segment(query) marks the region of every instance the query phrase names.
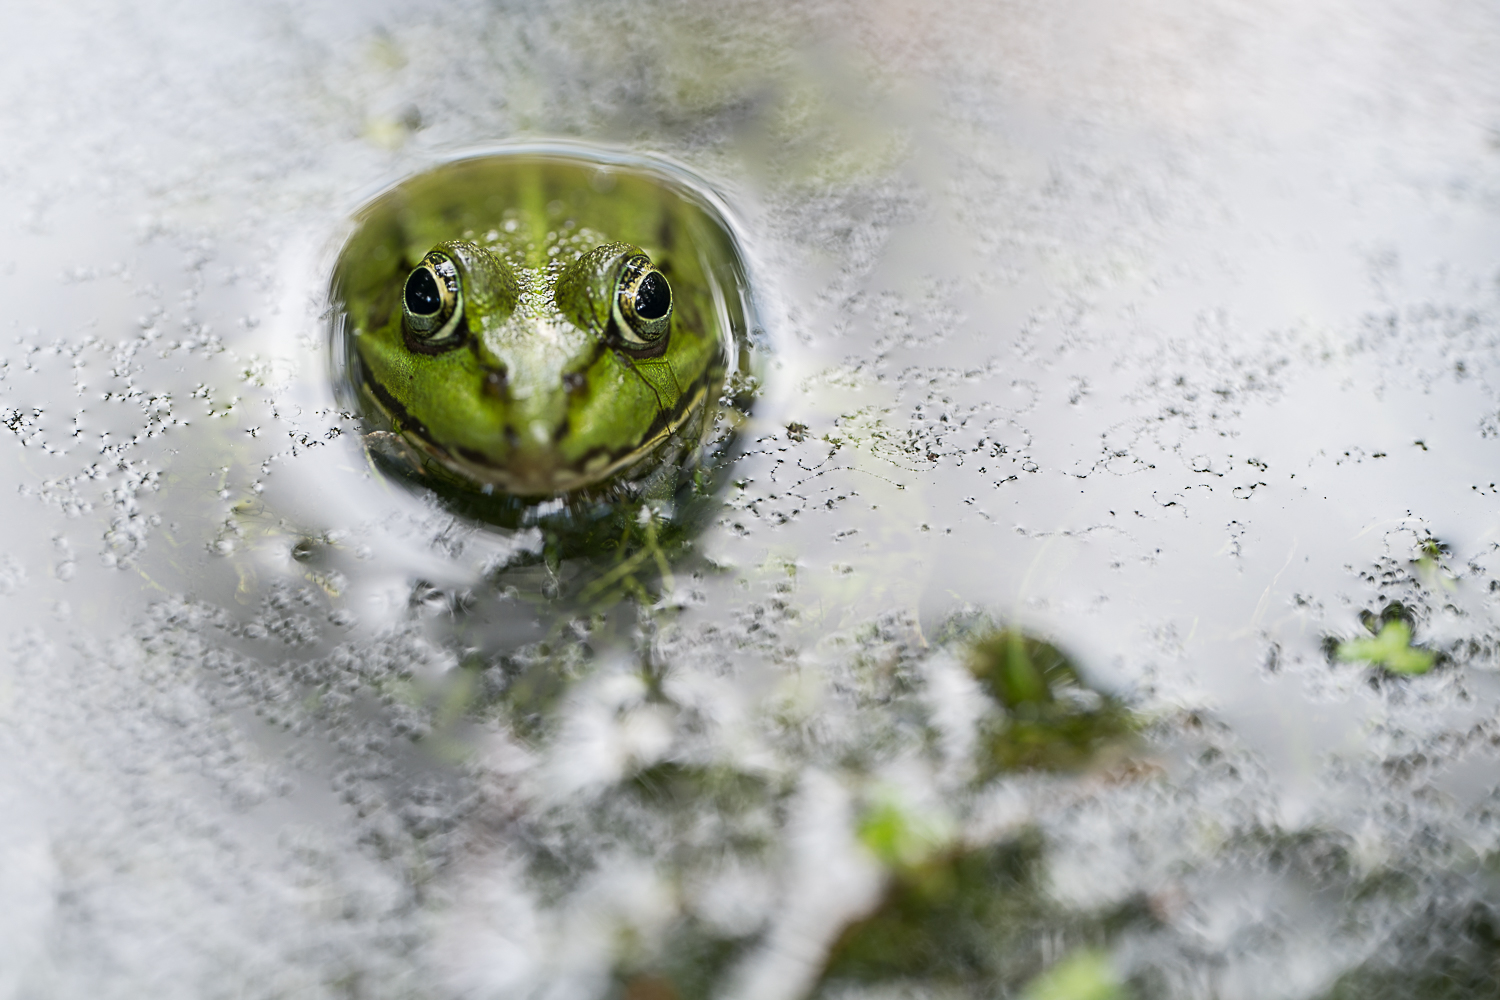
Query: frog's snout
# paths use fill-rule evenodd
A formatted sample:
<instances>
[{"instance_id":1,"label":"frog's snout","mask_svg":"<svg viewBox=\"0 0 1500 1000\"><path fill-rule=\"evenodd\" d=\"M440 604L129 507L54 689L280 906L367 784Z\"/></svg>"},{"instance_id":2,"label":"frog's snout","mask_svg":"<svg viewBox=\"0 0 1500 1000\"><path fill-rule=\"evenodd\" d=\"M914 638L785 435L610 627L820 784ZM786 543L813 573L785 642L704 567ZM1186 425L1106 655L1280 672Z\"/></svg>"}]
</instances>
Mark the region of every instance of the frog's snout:
<instances>
[{"instance_id":1,"label":"frog's snout","mask_svg":"<svg viewBox=\"0 0 1500 1000\"><path fill-rule=\"evenodd\" d=\"M544 385L517 375L514 379L506 366L499 366L481 375L481 394L498 404L493 416L501 426L511 461L526 464L548 464L556 459L551 453L569 431L568 399L572 392L568 377L560 377L555 385Z\"/></svg>"}]
</instances>

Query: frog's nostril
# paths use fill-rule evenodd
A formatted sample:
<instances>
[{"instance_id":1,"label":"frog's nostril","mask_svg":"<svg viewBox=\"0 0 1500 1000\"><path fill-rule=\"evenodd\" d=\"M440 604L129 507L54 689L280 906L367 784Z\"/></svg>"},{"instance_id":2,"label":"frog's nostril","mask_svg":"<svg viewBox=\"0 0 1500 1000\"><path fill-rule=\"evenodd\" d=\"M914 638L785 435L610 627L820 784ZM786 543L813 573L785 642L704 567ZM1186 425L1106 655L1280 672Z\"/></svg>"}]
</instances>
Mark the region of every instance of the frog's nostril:
<instances>
[{"instance_id":1,"label":"frog's nostril","mask_svg":"<svg viewBox=\"0 0 1500 1000\"><path fill-rule=\"evenodd\" d=\"M483 390L485 394L497 397L503 397L508 383L507 371L503 370L487 372L483 380Z\"/></svg>"},{"instance_id":2,"label":"frog's nostril","mask_svg":"<svg viewBox=\"0 0 1500 1000\"><path fill-rule=\"evenodd\" d=\"M563 386L566 392L570 394L577 394L582 392L586 386L586 378L584 374L580 372L570 372L563 375L562 380Z\"/></svg>"}]
</instances>

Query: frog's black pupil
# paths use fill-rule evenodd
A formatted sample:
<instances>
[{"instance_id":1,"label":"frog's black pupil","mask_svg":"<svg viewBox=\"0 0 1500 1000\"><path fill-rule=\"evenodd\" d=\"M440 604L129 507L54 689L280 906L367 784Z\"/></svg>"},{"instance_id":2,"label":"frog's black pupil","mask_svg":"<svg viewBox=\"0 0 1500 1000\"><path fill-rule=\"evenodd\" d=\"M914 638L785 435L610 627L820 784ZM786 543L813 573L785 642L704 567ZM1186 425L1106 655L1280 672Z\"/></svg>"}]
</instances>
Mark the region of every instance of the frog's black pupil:
<instances>
[{"instance_id":1,"label":"frog's black pupil","mask_svg":"<svg viewBox=\"0 0 1500 1000\"><path fill-rule=\"evenodd\" d=\"M671 300L669 287L665 279L658 273L653 271L644 277L637 289L635 300L635 313L645 320L653 320L665 316L670 307Z\"/></svg>"},{"instance_id":2,"label":"frog's black pupil","mask_svg":"<svg viewBox=\"0 0 1500 1000\"><path fill-rule=\"evenodd\" d=\"M405 304L408 311L414 315L424 316L433 314L439 311L442 300L437 282L431 271L425 267L420 267L411 274L405 286Z\"/></svg>"}]
</instances>

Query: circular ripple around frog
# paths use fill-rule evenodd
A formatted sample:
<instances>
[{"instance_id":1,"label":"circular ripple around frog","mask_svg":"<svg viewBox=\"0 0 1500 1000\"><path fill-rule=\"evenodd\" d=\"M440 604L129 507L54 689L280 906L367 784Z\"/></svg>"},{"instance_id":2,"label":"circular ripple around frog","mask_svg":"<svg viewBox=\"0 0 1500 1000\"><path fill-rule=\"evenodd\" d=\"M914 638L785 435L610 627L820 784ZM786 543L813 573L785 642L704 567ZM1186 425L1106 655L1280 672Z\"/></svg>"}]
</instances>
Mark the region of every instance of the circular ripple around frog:
<instances>
[{"instance_id":1,"label":"circular ripple around frog","mask_svg":"<svg viewBox=\"0 0 1500 1000\"><path fill-rule=\"evenodd\" d=\"M517 146L454 160L399 182L361 208L336 263L331 290L333 351L342 403L359 413L371 459L385 473L418 489L431 489L459 513L503 528L560 519L573 524L597 520L625 504L648 502L670 510L711 491L754 392L751 343L754 313L743 257L724 203L700 177L669 161L574 143Z\"/></svg>"}]
</instances>

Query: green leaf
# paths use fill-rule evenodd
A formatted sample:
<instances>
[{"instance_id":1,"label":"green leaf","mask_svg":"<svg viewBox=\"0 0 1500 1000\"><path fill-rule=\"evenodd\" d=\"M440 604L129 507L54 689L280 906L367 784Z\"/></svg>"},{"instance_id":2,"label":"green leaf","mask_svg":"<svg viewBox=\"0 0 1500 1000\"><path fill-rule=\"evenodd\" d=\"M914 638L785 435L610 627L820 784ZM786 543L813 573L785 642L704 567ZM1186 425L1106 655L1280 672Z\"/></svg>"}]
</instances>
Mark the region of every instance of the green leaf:
<instances>
[{"instance_id":1,"label":"green leaf","mask_svg":"<svg viewBox=\"0 0 1500 1000\"><path fill-rule=\"evenodd\" d=\"M1086 949L1075 952L1032 980L1023 994L1023 1000L1122 1000L1126 995L1125 989L1106 954L1096 950Z\"/></svg>"},{"instance_id":2,"label":"green leaf","mask_svg":"<svg viewBox=\"0 0 1500 1000\"><path fill-rule=\"evenodd\" d=\"M1366 662L1383 667L1394 674L1418 675L1429 672L1437 657L1432 651L1411 647L1412 632L1408 624L1398 619L1386 622L1376 636L1347 640L1338 646L1336 656L1342 662Z\"/></svg>"}]
</instances>

